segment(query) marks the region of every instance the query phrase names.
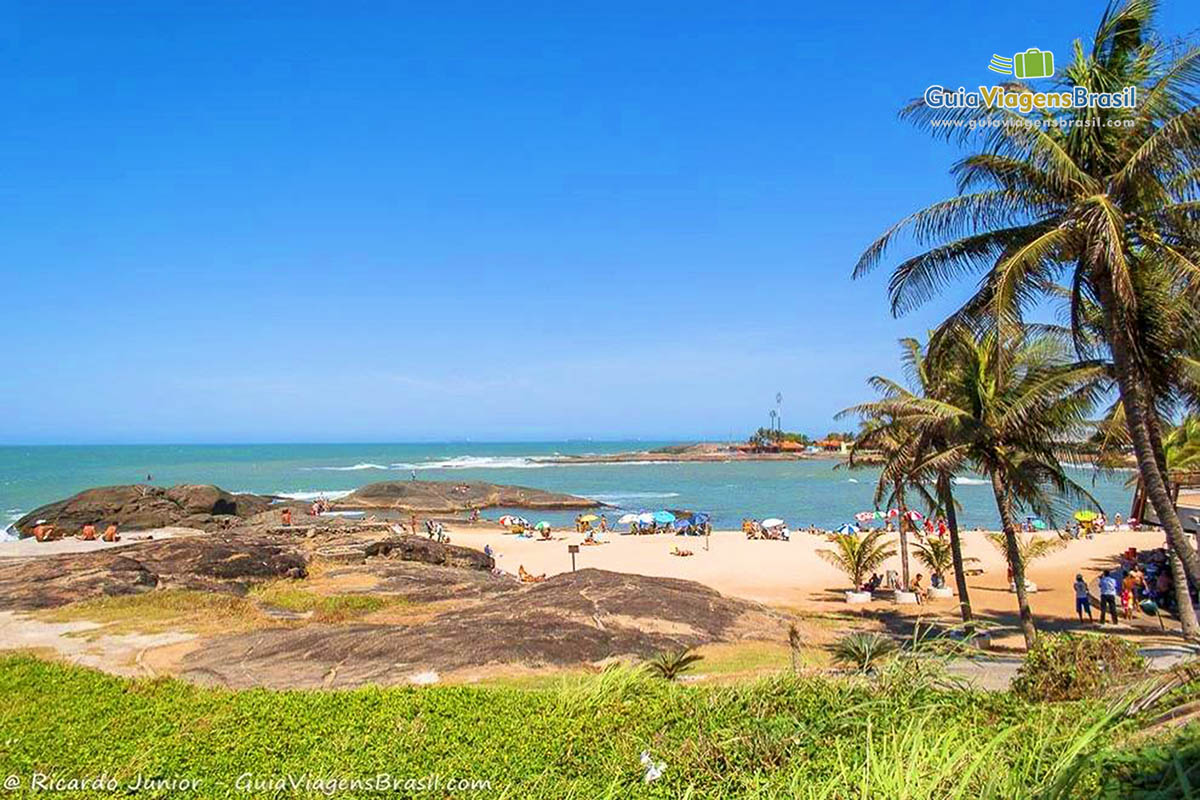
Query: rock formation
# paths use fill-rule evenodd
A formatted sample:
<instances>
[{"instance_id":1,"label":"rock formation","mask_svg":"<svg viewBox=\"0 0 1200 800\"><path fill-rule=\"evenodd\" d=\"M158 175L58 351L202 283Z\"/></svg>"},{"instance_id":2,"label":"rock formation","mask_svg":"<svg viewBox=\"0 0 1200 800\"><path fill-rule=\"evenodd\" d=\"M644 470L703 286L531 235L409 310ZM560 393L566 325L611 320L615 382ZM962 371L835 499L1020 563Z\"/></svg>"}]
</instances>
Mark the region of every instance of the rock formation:
<instances>
[{"instance_id":1,"label":"rock formation","mask_svg":"<svg viewBox=\"0 0 1200 800\"><path fill-rule=\"evenodd\" d=\"M544 510L584 509L600 507L602 503L587 498L524 487L499 485L483 482L417 481L390 481L373 483L359 489L335 503L335 508L350 510L393 510L422 513L450 513L497 507Z\"/></svg>"},{"instance_id":2,"label":"rock formation","mask_svg":"<svg viewBox=\"0 0 1200 800\"><path fill-rule=\"evenodd\" d=\"M115 523L126 529L149 529L175 525L210 530L228 527L241 519L266 510L272 502L271 498L248 494L233 494L212 485L180 485L168 488L145 485L125 485L88 489L64 500L41 506L18 520L15 526L22 536L28 536L38 520L45 519L67 535L73 535L86 524L96 525L101 532L106 524Z\"/></svg>"}]
</instances>

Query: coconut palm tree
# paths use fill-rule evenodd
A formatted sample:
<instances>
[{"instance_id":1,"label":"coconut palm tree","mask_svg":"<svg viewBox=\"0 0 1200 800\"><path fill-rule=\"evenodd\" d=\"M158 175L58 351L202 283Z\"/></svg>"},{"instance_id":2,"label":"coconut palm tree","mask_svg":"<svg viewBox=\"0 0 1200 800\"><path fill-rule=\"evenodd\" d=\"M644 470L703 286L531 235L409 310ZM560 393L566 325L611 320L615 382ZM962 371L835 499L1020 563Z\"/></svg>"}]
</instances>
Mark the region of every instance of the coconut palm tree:
<instances>
[{"instance_id":1,"label":"coconut palm tree","mask_svg":"<svg viewBox=\"0 0 1200 800\"><path fill-rule=\"evenodd\" d=\"M942 513L947 521L956 587L963 621L969 624L972 615L953 490L953 472L962 466L943 459L924 474L919 473L916 466L926 462L929 451L942 452L945 444L935 432L919 432L896 421L890 409L868 403L842 411L839 415L858 414L864 421L864 426L879 429L871 435L863 435L851 451L849 463L854 466L857 451L878 448L884 458L876 493L876 504L883 487L911 485L925 501L929 513ZM880 376L874 376L867 382L885 399L919 396L933 399L937 395L939 373L921 342L913 338L904 338L900 340L902 365L908 385ZM907 588L907 540L902 531L901 548ZM931 497L927 489L931 484L936 493ZM879 447L880 440L887 446Z\"/></svg>"},{"instance_id":2,"label":"coconut palm tree","mask_svg":"<svg viewBox=\"0 0 1200 800\"><path fill-rule=\"evenodd\" d=\"M1063 539L1056 537L1043 537L1032 534L1017 536L1017 548L1023 563L1027 566L1034 561L1045 557L1063 548L1067 544ZM1004 534L990 533L985 536L1002 554L1007 552L1007 540Z\"/></svg>"},{"instance_id":3,"label":"coconut palm tree","mask_svg":"<svg viewBox=\"0 0 1200 800\"><path fill-rule=\"evenodd\" d=\"M817 555L842 571L851 579L855 592L864 584L867 574L877 569L890 558L896 554L894 547L884 539L886 533L881 530L875 530L861 536L853 534L835 534L829 538L834 548L818 550Z\"/></svg>"},{"instance_id":4,"label":"coconut palm tree","mask_svg":"<svg viewBox=\"0 0 1200 800\"><path fill-rule=\"evenodd\" d=\"M909 491L925 496L926 491L919 478L900 466L911 463L912 432L893 416L881 409L875 415L864 409L859 434L849 451L847 465L851 469L875 467L879 456L884 459L884 466L877 481L873 499L876 508L895 508L898 513L898 526L901 567L901 583L903 590L908 591L910 583L910 565L908 535L910 525L907 497ZM870 458L863 457L870 453Z\"/></svg>"},{"instance_id":5,"label":"coconut palm tree","mask_svg":"<svg viewBox=\"0 0 1200 800\"><path fill-rule=\"evenodd\" d=\"M971 557L962 557L961 552L956 560L950 540L937 535L920 538L914 544L915 557L929 569L932 575L942 578L952 570L961 569L966 563L977 562L978 559Z\"/></svg>"},{"instance_id":6,"label":"coconut palm tree","mask_svg":"<svg viewBox=\"0 0 1200 800\"><path fill-rule=\"evenodd\" d=\"M936 357L940 389L934 397L899 395L872 403L878 411L890 413L909 427L941 442L942 447L928 449L925 459L912 468L916 475L965 465L990 480L1006 545L1006 556L1014 576L1022 632L1029 647L1037 634L1024 585L1024 564L1017 535L1017 511L1024 507L1051 521L1069 509L1069 501L1080 499L1095 502L1083 487L1071 480L1063 468L1062 459L1073 456L1074 442L1081 439L1106 372L1104 364L1072 361L1065 335L1049 328L975 329L957 323L939 333Z\"/></svg>"},{"instance_id":7,"label":"coconut palm tree","mask_svg":"<svg viewBox=\"0 0 1200 800\"><path fill-rule=\"evenodd\" d=\"M971 272L982 276L978 290L954 316L959 319L990 315L1002 328L1018 324L1022 311L1053 297L1063 300L1078 342L1085 342L1089 304L1097 309L1101 343L1112 359L1112 370L1146 496L1192 581L1200 582L1200 557L1185 537L1171 500L1156 413L1163 377L1142 334L1147 283L1141 272L1166 267L1174 295L1186 299L1195 316L1200 266L1200 47L1171 48L1156 36L1152 25L1157 3L1153 0L1128 0L1118 7L1109 5L1087 47L1080 40L1059 83L1098 92L1137 86L1136 107L1045 109L1026 116L1008 107L935 108L921 100L913 101L901 115L973 151L953 166L960 194L914 213L891 228L864 252L853 272L858 278L879 264L896 238L908 235L924 251L894 267L889 288L894 314L905 313ZM1031 88L1018 82L1005 85L1008 92L1028 94Z\"/></svg>"}]
</instances>

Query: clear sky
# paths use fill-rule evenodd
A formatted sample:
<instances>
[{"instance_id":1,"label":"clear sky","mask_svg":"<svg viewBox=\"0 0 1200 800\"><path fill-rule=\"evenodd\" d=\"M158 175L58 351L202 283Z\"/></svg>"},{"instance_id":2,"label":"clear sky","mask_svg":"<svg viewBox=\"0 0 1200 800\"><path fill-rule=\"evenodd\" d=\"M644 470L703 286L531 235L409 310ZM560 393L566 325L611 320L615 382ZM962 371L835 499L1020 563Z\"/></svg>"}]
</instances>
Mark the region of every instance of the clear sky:
<instances>
[{"instance_id":1,"label":"clear sky","mask_svg":"<svg viewBox=\"0 0 1200 800\"><path fill-rule=\"evenodd\" d=\"M0 273L5 301L0 443L259 441L742 437L765 420L779 390L786 427L825 433L836 410L865 397L868 374L895 371L896 337L925 331L968 290L897 322L886 310L886 273L852 284L849 270L870 240L900 216L954 191L946 172L955 152L896 119L897 108L932 83L973 86L994 82L988 59L1037 46L1067 61L1071 39L1092 33L1104 3L1042 0L806 3L791 2L304 3L8 3L0 31L0 81L6 95L0 135ZM1181 35L1200 23L1194 2L1164 2L1159 27Z\"/></svg>"}]
</instances>

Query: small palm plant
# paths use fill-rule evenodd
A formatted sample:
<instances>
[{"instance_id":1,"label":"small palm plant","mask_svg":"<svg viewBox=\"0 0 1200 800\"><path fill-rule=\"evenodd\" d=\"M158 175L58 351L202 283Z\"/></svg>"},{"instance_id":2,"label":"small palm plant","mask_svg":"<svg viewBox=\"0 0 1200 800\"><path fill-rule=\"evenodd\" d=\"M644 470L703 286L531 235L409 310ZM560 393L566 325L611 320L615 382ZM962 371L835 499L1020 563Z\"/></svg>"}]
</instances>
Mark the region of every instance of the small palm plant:
<instances>
[{"instance_id":1,"label":"small palm plant","mask_svg":"<svg viewBox=\"0 0 1200 800\"><path fill-rule=\"evenodd\" d=\"M829 538L835 548L818 550L817 555L844 572L852 580L854 591L858 591L865 581L867 574L875 570L896 554L895 547L885 540L886 532L881 530L875 530L861 537L854 534L839 534Z\"/></svg>"},{"instance_id":2,"label":"small palm plant","mask_svg":"<svg viewBox=\"0 0 1200 800\"><path fill-rule=\"evenodd\" d=\"M682 647L677 649L662 652L646 663L646 669L653 675L669 681L675 681L684 673L691 670L697 662L701 661L704 657L690 648Z\"/></svg>"},{"instance_id":3,"label":"small palm plant","mask_svg":"<svg viewBox=\"0 0 1200 800\"><path fill-rule=\"evenodd\" d=\"M930 536L917 541L914 545L915 557L931 571L932 575L944 580L945 575L953 570L953 553L950 541L940 536ZM965 557L961 560L964 564L979 561L972 557Z\"/></svg>"},{"instance_id":4,"label":"small palm plant","mask_svg":"<svg viewBox=\"0 0 1200 800\"><path fill-rule=\"evenodd\" d=\"M1066 543L1062 538L1040 537L1034 534L1024 536L1018 535L1016 539L1017 543L1017 550L1023 564L1027 565L1036 560L1044 557L1064 547ZM1006 553L1006 540L1003 533L990 533L985 535L989 542L1002 553Z\"/></svg>"},{"instance_id":5,"label":"small palm plant","mask_svg":"<svg viewBox=\"0 0 1200 800\"><path fill-rule=\"evenodd\" d=\"M883 660L892 655L899 649L895 640L884 634L876 632L856 632L839 639L832 647L834 662L841 664L850 664L863 673L868 673L876 669Z\"/></svg>"}]
</instances>

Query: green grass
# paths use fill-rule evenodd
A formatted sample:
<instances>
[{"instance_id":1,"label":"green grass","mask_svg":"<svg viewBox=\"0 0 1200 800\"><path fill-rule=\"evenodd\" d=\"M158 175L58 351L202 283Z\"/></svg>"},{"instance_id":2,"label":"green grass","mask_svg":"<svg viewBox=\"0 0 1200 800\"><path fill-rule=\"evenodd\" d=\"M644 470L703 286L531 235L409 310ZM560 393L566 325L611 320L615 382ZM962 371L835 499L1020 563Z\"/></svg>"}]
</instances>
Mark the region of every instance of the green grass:
<instances>
[{"instance_id":1,"label":"green grass","mask_svg":"<svg viewBox=\"0 0 1200 800\"><path fill-rule=\"evenodd\" d=\"M340 622L358 618L381 610L406 606L406 602L402 597L376 594L322 594L290 581L274 581L255 588L251 593L252 597L262 604L297 613L311 613L313 620L321 622Z\"/></svg>"},{"instance_id":2,"label":"green grass","mask_svg":"<svg viewBox=\"0 0 1200 800\"><path fill-rule=\"evenodd\" d=\"M129 681L23 656L0 658L0 775L44 772L67 778L107 773L123 783L138 775L201 780L201 797L237 796L236 779L243 773L359 778L383 772L396 777L439 776L490 781L491 789L455 795L524 798L618 797L985 798L1053 797L1064 785L1083 798L1112 788L1115 771L1098 776L1091 767L1111 755L1124 729L1106 720L1102 706L1092 703L1031 705L1008 695L932 690L910 682L872 688L864 682L778 676L739 685L677 686L628 669L558 680L551 688L536 690L452 686L323 692L208 689L173 680ZM663 778L646 786L638 756L643 749L667 765ZM378 794L350 789L337 797L370 797ZM144 797L177 796L166 791L138 793ZM67 796L109 796L105 791ZM265 796L303 796L285 791Z\"/></svg>"},{"instance_id":3,"label":"green grass","mask_svg":"<svg viewBox=\"0 0 1200 800\"><path fill-rule=\"evenodd\" d=\"M86 638L104 634L151 633L185 630L198 633L236 630L270 623L268 619L246 598L228 594L185 590L156 590L136 594L88 599L57 608L36 612L35 618L50 622L91 621L103 626L82 633Z\"/></svg>"}]
</instances>

